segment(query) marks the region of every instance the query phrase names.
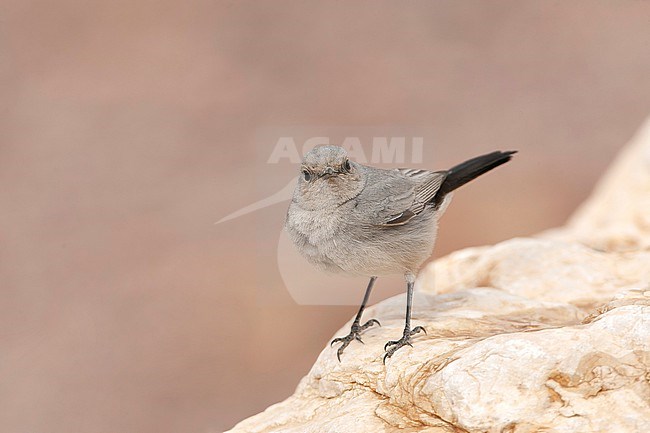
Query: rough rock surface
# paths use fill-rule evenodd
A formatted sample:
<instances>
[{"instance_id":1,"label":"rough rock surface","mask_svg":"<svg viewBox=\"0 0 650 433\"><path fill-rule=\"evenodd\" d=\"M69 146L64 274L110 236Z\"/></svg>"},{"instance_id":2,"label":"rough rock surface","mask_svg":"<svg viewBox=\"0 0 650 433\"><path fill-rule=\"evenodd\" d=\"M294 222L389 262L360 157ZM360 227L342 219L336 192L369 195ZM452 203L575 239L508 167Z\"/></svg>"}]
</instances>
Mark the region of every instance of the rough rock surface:
<instances>
[{"instance_id":1,"label":"rough rock surface","mask_svg":"<svg viewBox=\"0 0 650 433\"><path fill-rule=\"evenodd\" d=\"M231 432L568 432L650 432L650 122L646 123L597 187L592 198L579 209L567 225L532 238L513 239L494 246L461 250L431 264L418 279L413 323L425 326L428 334L415 337L413 348L403 348L382 365L383 343L401 335L405 296L393 297L367 310L364 318L379 317L384 327L369 329L364 335L365 345L352 342L338 363L334 349L326 347L293 396L238 424ZM347 334L349 322L336 335Z\"/></svg>"}]
</instances>

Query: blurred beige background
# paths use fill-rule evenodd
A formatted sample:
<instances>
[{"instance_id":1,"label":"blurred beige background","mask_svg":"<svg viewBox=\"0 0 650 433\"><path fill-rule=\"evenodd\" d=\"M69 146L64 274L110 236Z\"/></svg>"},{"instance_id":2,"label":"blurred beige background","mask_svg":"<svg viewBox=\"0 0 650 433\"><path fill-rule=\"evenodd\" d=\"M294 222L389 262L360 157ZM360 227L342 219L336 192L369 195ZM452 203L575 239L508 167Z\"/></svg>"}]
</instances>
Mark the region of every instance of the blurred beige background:
<instances>
[{"instance_id":1,"label":"blurred beige background","mask_svg":"<svg viewBox=\"0 0 650 433\"><path fill-rule=\"evenodd\" d=\"M216 226L214 221L281 188L293 174L294 166L261 167L270 150L259 139L260 130L301 125L418 125L433 128L436 137L426 161L440 169L484 151L513 148L521 150L514 163L459 191L442 224L437 256L465 246L490 243L562 224L650 110L650 1L458 1L412 2L56 1L3 0L0 4L0 423L0 432L156 432L218 432L288 396L335 331L357 311L353 306L298 306L285 292L274 258L286 203ZM404 290L401 286L385 285L372 302Z\"/></svg>"}]
</instances>

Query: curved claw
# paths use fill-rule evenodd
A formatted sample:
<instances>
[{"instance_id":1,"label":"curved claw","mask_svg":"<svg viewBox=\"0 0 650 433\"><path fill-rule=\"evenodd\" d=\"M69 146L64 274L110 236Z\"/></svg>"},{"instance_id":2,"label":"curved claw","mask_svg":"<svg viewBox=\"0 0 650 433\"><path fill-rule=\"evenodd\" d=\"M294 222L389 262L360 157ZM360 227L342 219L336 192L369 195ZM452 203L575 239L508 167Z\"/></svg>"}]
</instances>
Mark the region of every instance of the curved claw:
<instances>
[{"instance_id":1,"label":"curved claw","mask_svg":"<svg viewBox=\"0 0 650 433\"><path fill-rule=\"evenodd\" d=\"M384 349L386 352L383 359L383 363L385 364L386 359L390 358L396 352L401 348L408 345L408 346L413 347L413 346L410 340L410 337L420 332L424 332L426 334L426 329L421 326L416 326L413 330L405 329L402 338L398 340L389 341L385 344ZM396 346L388 350L388 346Z\"/></svg>"},{"instance_id":2,"label":"curved claw","mask_svg":"<svg viewBox=\"0 0 650 433\"><path fill-rule=\"evenodd\" d=\"M393 341L389 341L385 344L384 349L385 350L389 347L387 346L398 344L399 342L400 341L391 340Z\"/></svg>"},{"instance_id":3,"label":"curved claw","mask_svg":"<svg viewBox=\"0 0 650 433\"><path fill-rule=\"evenodd\" d=\"M371 319L368 321L363 325L362 324L361 330L364 330L376 324L381 327L381 323L376 319Z\"/></svg>"},{"instance_id":4,"label":"curved claw","mask_svg":"<svg viewBox=\"0 0 650 433\"><path fill-rule=\"evenodd\" d=\"M396 347L386 351L386 352L383 359L383 363L385 366L385 363L386 359L390 358L395 353L402 347L406 345L412 346L410 342L406 340L405 341L399 340L401 341L396 342Z\"/></svg>"},{"instance_id":5,"label":"curved claw","mask_svg":"<svg viewBox=\"0 0 650 433\"><path fill-rule=\"evenodd\" d=\"M421 331L427 334L427 332L425 328L421 326L417 326L411 331L410 335L414 335L420 332Z\"/></svg>"},{"instance_id":6,"label":"curved claw","mask_svg":"<svg viewBox=\"0 0 650 433\"><path fill-rule=\"evenodd\" d=\"M337 357L340 362L343 350L351 343L351 341L355 340L365 345L361 338L361 332L374 325L375 324L381 326L380 322L375 319L371 319L362 326L359 326L356 320L352 325L350 332L347 336L334 338L330 343L330 347L332 347L337 343L344 343L337 349Z\"/></svg>"},{"instance_id":7,"label":"curved claw","mask_svg":"<svg viewBox=\"0 0 650 433\"><path fill-rule=\"evenodd\" d=\"M340 363L341 361L341 356L345 348L349 345L350 341L351 340L346 340L339 348L337 351L337 358Z\"/></svg>"}]
</instances>

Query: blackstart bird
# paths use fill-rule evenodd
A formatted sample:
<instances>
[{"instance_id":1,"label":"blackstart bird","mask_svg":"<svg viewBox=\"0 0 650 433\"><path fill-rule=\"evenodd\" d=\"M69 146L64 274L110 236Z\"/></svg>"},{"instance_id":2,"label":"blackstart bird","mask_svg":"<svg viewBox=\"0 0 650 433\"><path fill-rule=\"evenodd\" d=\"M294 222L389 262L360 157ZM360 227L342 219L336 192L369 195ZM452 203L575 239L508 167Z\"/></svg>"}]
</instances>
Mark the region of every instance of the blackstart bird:
<instances>
[{"instance_id":1,"label":"blackstart bird","mask_svg":"<svg viewBox=\"0 0 650 433\"><path fill-rule=\"evenodd\" d=\"M334 339L331 344L342 343L337 352L338 359L352 340L361 341L361 333L379 321L372 319L361 325L361 317L377 277L397 273L404 275L407 285L407 298L405 324L402 337L385 345L384 361L405 345L411 345L411 337L421 331L427 332L422 326L411 327L411 313L414 281L423 263L430 257L436 240L438 221L450 201L452 191L509 160L516 151L497 151L473 158L447 170L431 171L416 169L383 169L367 166L351 161L342 147L328 145L315 148L305 155L301 168L301 173L289 207L285 225L290 237L305 258L322 270L370 277L363 300L348 335Z\"/></svg>"}]
</instances>

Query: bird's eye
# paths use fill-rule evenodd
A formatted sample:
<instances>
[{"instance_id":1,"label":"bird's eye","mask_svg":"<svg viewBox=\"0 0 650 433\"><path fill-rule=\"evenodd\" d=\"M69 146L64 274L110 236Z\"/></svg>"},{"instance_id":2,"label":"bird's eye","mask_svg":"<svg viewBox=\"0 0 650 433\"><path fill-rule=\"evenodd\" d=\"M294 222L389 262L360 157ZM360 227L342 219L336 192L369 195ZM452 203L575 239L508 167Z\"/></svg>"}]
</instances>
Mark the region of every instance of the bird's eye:
<instances>
[{"instance_id":1,"label":"bird's eye","mask_svg":"<svg viewBox=\"0 0 650 433\"><path fill-rule=\"evenodd\" d=\"M310 181L311 179L311 174L308 170L304 169L305 170L302 170L303 177L305 181Z\"/></svg>"},{"instance_id":2,"label":"bird's eye","mask_svg":"<svg viewBox=\"0 0 650 433\"><path fill-rule=\"evenodd\" d=\"M346 159L346 160L344 164L344 169L349 172L350 170L351 172L351 166L350 161Z\"/></svg>"}]
</instances>

